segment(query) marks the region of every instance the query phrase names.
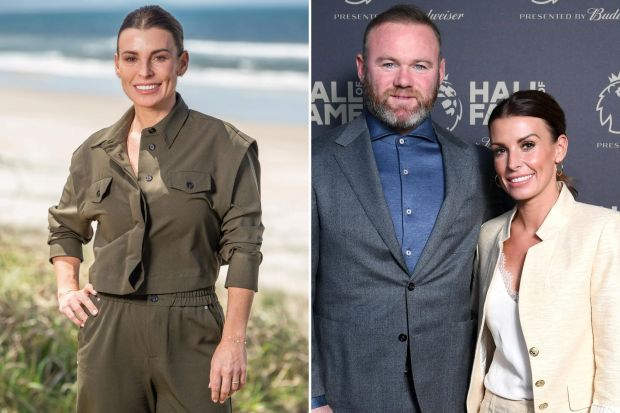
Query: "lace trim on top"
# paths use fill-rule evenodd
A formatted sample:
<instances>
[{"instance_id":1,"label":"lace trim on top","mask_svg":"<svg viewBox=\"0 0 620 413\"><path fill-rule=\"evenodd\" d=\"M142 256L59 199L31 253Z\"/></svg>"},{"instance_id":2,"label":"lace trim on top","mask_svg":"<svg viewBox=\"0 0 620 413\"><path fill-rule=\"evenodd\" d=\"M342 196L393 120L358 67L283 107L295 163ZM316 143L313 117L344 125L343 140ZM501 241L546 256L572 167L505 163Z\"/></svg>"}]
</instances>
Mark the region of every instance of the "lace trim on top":
<instances>
[{"instance_id":1,"label":"lace trim on top","mask_svg":"<svg viewBox=\"0 0 620 413\"><path fill-rule=\"evenodd\" d=\"M506 290L509 295L513 301L518 302L519 293L511 288L513 276L511 272L506 269L505 264L505 256L502 250L500 253L499 266L499 271L502 276Z\"/></svg>"}]
</instances>

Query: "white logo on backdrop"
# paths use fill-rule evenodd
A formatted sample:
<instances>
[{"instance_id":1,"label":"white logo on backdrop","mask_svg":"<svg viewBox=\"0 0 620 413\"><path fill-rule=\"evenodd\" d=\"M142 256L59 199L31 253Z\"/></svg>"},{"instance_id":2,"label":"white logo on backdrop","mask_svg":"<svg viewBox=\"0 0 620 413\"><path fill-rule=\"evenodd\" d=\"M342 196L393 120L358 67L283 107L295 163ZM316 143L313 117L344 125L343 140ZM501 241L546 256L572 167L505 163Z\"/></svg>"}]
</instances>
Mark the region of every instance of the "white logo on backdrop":
<instances>
[{"instance_id":1,"label":"white logo on backdrop","mask_svg":"<svg viewBox=\"0 0 620 413\"><path fill-rule=\"evenodd\" d=\"M446 74L439 88L437 98L445 114L448 118L448 124L451 126L445 126L448 130L452 131L455 129L462 117L463 107L461 101L458 97L452 83L448 81L448 74Z\"/></svg>"},{"instance_id":2,"label":"white logo on backdrop","mask_svg":"<svg viewBox=\"0 0 620 413\"><path fill-rule=\"evenodd\" d=\"M601 126L607 126L610 133L616 134L620 134L620 124L616 124L614 124L613 115L617 116L618 123L620 123L620 71L616 76L613 72L609 78L609 85L600 92L596 108L599 113L600 122Z\"/></svg>"},{"instance_id":3,"label":"white logo on backdrop","mask_svg":"<svg viewBox=\"0 0 620 413\"><path fill-rule=\"evenodd\" d=\"M548 3L554 4L558 2L560 0L531 0L532 2L532 3L541 5L546 4L550 4Z\"/></svg>"},{"instance_id":4,"label":"white logo on backdrop","mask_svg":"<svg viewBox=\"0 0 620 413\"><path fill-rule=\"evenodd\" d=\"M373 0L346 0L344 1L348 4L355 5L364 4L368 4Z\"/></svg>"}]
</instances>

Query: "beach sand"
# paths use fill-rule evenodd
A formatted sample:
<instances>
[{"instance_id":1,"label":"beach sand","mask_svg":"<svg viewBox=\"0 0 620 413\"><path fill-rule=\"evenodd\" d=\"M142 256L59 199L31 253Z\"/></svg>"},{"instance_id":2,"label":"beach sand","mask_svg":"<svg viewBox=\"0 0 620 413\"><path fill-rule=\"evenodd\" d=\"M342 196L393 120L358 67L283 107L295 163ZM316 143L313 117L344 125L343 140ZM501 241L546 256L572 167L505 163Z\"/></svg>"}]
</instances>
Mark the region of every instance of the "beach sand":
<instances>
[{"instance_id":1,"label":"beach sand","mask_svg":"<svg viewBox=\"0 0 620 413\"><path fill-rule=\"evenodd\" d=\"M0 94L0 144L0 227L25 228L41 232L40 247L46 249L47 209L58 202L67 176L71 154L90 134L115 122L130 105L129 99L110 96L92 96L76 93L48 91L4 90ZM306 126L279 124L248 123L231 118L226 120L257 140L262 171L263 222L266 227L263 246L264 259L261 267L259 288L283 290L306 297L309 290L308 274L309 256L309 191L308 130ZM49 276L53 273L50 265ZM224 281L222 275L218 283Z\"/></svg>"}]
</instances>

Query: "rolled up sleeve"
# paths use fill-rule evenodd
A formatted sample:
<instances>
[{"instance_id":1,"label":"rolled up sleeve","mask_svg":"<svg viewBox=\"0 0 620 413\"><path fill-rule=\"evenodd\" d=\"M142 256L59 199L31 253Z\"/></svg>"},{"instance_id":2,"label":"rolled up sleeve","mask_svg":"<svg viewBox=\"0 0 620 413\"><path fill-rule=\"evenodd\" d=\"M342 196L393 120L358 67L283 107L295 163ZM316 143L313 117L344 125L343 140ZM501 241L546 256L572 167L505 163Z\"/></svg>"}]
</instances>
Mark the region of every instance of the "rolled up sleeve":
<instances>
[{"instance_id":1,"label":"rolled up sleeve","mask_svg":"<svg viewBox=\"0 0 620 413\"><path fill-rule=\"evenodd\" d=\"M83 262L83 257L82 246L91 240L93 233L90 220L86 219L79 214L78 207L72 175L70 175L64 187L62 195L59 204L51 207L48 211L49 232L48 243L50 247L50 254L49 258L51 263L54 257L61 256L69 256L78 258Z\"/></svg>"},{"instance_id":2,"label":"rolled up sleeve","mask_svg":"<svg viewBox=\"0 0 620 413\"><path fill-rule=\"evenodd\" d=\"M262 259L261 249L263 229L261 220L260 183L260 168L256 147L254 143L248 150L240 165L238 170L232 195L230 207L222 217L220 247L219 253L223 263L229 265L225 286L258 290L258 269Z\"/></svg>"}]
</instances>

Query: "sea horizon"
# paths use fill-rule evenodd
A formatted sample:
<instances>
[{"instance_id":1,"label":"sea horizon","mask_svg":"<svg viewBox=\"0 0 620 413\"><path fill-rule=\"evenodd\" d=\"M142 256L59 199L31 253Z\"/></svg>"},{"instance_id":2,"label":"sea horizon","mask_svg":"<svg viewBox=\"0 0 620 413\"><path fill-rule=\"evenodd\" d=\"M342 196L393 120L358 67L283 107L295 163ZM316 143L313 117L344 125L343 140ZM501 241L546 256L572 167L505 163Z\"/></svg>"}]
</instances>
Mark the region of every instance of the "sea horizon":
<instances>
[{"instance_id":1,"label":"sea horizon","mask_svg":"<svg viewBox=\"0 0 620 413\"><path fill-rule=\"evenodd\" d=\"M183 25L185 34L184 45L190 56L190 68L184 77L179 80L179 92L193 101L197 109L225 117L235 117L243 120L271 122L281 120L287 123L303 123L307 122L308 64L308 37L307 8L291 6L254 7L213 5L196 7L181 6L168 8ZM122 90L113 70L113 57L116 46L116 33L127 11L123 10L50 10L48 11L0 13L0 87L73 92L96 95L123 95Z\"/></svg>"}]
</instances>

